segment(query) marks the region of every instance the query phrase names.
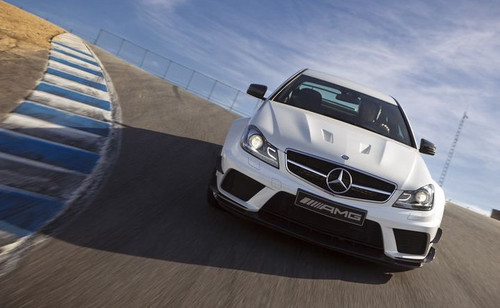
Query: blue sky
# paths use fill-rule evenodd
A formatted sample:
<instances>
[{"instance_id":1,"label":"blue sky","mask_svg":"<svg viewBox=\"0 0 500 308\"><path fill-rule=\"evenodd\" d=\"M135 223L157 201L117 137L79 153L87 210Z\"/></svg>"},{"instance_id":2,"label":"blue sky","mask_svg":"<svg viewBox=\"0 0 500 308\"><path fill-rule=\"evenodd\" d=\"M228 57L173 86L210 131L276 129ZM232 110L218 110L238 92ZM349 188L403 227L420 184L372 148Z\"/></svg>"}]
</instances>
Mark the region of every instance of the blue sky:
<instances>
[{"instance_id":1,"label":"blue sky","mask_svg":"<svg viewBox=\"0 0 500 308\"><path fill-rule=\"evenodd\" d=\"M500 123L500 100L497 95L500 82L500 1L311 1L168 0L78 1L27 1L17 0L8 2L49 20L88 39L95 38L100 28L113 32L175 61L243 90L252 82L263 83L274 89L287 77L300 69L307 67L346 78L394 96L404 107L418 139L425 138L437 143L438 155L425 158L434 179L439 178L461 117L467 108L469 117L466 122L444 184L448 199L489 211L492 207L500 210Z\"/></svg>"}]
</instances>

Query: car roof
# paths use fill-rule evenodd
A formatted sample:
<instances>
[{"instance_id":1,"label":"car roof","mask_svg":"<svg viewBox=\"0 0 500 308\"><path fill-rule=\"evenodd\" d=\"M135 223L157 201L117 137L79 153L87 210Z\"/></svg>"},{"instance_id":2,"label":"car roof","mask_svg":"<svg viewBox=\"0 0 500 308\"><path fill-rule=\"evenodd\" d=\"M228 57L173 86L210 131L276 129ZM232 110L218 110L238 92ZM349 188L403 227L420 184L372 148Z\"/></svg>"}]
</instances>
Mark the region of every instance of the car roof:
<instances>
[{"instance_id":1,"label":"car roof","mask_svg":"<svg viewBox=\"0 0 500 308\"><path fill-rule=\"evenodd\" d=\"M398 105L394 98L390 96L372 89L345 79L310 69L307 69L302 72L303 75L305 75L323 80L336 84L340 86L346 87L365 94L387 102L394 105Z\"/></svg>"}]
</instances>

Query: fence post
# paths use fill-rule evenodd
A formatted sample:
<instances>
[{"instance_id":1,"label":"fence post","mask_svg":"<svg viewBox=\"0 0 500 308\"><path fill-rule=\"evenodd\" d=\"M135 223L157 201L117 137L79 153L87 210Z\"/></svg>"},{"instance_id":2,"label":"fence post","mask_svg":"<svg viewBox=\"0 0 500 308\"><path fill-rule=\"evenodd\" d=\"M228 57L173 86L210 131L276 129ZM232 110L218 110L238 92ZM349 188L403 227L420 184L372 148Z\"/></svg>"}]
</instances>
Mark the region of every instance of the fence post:
<instances>
[{"instance_id":1,"label":"fence post","mask_svg":"<svg viewBox=\"0 0 500 308\"><path fill-rule=\"evenodd\" d=\"M192 73L185 89L187 89L185 90L189 89L189 87L194 76L195 72L195 70L192 70Z\"/></svg>"},{"instance_id":2,"label":"fence post","mask_svg":"<svg viewBox=\"0 0 500 308\"><path fill-rule=\"evenodd\" d=\"M214 80L214 83L208 96L207 99L208 100L210 101L212 94L218 81L216 80Z\"/></svg>"},{"instance_id":3,"label":"fence post","mask_svg":"<svg viewBox=\"0 0 500 308\"><path fill-rule=\"evenodd\" d=\"M170 59L169 62L165 71L165 73L164 73L162 78L165 79L166 79L166 76L168 72L172 62Z\"/></svg>"},{"instance_id":4,"label":"fence post","mask_svg":"<svg viewBox=\"0 0 500 308\"><path fill-rule=\"evenodd\" d=\"M95 39L93 44L96 45L97 45L97 43L100 37L103 30L102 27L99 31L98 35L97 35L96 39Z\"/></svg>"},{"instance_id":5,"label":"fence post","mask_svg":"<svg viewBox=\"0 0 500 308\"><path fill-rule=\"evenodd\" d=\"M147 54L149 51L150 50L145 50L144 54L143 56L139 67L143 68L142 67L144 62Z\"/></svg>"},{"instance_id":6,"label":"fence post","mask_svg":"<svg viewBox=\"0 0 500 308\"><path fill-rule=\"evenodd\" d=\"M119 55L119 54L125 41L125 40L123 37L119 48L116 54L118 57Z\"/></svg>"},{"instance_id":7,"label":"fence post","mask_svg":"<svg viewBox=\"0 0 500 308\"><path fill-rule=\"evenodd\" d=\"M234 98L229 110L232 111L238 97L240 92L238 89L236 95Z\"/></svg>"}]
</instances>

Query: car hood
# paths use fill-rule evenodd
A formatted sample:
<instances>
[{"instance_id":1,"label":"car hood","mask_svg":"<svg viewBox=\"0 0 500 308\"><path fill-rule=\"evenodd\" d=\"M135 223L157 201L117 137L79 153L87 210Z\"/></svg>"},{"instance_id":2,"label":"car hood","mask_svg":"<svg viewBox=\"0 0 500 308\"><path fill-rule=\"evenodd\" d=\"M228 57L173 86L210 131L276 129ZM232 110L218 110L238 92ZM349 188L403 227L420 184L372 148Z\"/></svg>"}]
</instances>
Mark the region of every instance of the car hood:
<instances>
[{"instance_id":1,"label":"car hood","mask_svg":"<svg viewBox=\"0 0 500 308\"><path fill-rule=\"evenodd\" d=\"M257 126L262 132L268 141L282 151L292 149L307 153L368 173L395 183L399 189L407 190L415 189L433 182L426 166L419 152L414 148L359 127L308 111L280 103L269 101L264 104L251 119L250 124ZM343 158L346 154L348 159Z\"/></svg>"}]
</instances>

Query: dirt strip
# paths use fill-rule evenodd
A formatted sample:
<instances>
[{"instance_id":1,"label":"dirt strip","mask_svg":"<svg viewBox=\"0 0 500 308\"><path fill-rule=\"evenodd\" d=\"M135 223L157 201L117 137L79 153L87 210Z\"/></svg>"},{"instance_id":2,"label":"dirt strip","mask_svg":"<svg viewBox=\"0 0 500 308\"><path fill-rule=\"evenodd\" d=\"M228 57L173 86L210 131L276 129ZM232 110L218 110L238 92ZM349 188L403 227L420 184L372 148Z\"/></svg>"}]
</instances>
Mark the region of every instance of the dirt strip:
<instances>
[{"instance_id":1,"label":"dirt strip","mask_svg":"<svg viewBox=\"0 0 500 308\"><path fill-rule=\"evenodd\" d=\"M50 41L53 37L66 31L59 27L54 25L47 21L7 3L0 1L0 121L4 118L5 114L9 112L20 103L25 96L35 87L37 81L41 78L47 64L50 45Z\"/></svg>"}]
</instances>

